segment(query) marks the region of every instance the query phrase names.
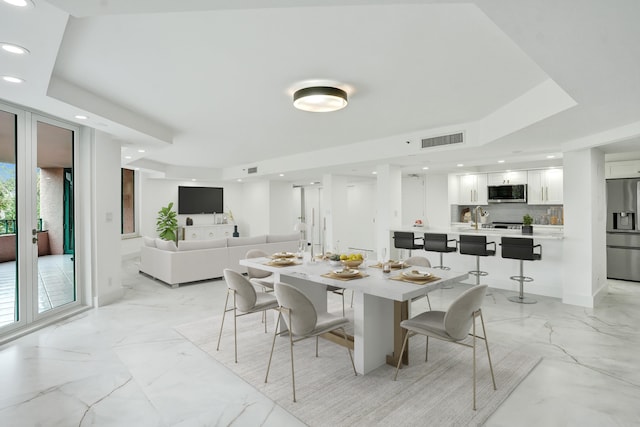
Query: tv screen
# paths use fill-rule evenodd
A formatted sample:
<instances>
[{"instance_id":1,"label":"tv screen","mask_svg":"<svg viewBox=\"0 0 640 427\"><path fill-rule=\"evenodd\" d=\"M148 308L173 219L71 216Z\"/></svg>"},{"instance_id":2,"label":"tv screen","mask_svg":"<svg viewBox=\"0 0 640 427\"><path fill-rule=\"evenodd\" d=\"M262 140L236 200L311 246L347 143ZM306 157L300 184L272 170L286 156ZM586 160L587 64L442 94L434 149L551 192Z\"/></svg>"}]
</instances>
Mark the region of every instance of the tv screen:
<instances>
[{"instance_id":1,"label":"tv screen","mask_svg":"<svg viewBox=\"0 0 640 427\"><path fill-rule=\"evenodd\" d=\"M179 186L178 214L202 214L223 213L223 188L215 187L201 187Z\"/></svg>"}]
</instances>

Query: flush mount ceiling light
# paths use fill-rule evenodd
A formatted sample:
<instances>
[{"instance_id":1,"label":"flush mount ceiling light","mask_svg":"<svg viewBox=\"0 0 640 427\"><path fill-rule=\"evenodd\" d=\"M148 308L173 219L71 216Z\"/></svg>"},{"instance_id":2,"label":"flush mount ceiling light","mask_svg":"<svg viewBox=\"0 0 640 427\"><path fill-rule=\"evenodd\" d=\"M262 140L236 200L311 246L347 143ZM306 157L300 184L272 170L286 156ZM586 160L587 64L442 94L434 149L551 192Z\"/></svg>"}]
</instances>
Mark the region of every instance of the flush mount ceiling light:
<instances>
[{"instance_id":1,"label":"flush mount ceiling light","mask_svg":"<svg viewBox=\"0 0 640 427\"><path fill-rule=\"evenodd\" d=\"M293 96L293 105L298 109L311 112L330 112L339 110L347 106L347 93L343 90L335 87L325 86L315 86L297 90Z\"/></svg>"},{"instance_id":2,"label":"flush mount ceiling light","mask_svg":"<svg viewBox=\"0 0 640 427\"><path fill-rule=\"evenodd\" d=\"M25 81L22 79L17 77L11 76L2 76L2 79L5 81L12 83L22 83Z\"/></svg>"},{"instance_id":3,"label":"flush mount ceiling light","mask_svg":"<svg viewBox=\"0 0 640 427\"><path fill-rule=\"evenodd\" d=\"M33 7L34 3L30 0L4 0L4 2L14 6L21 7Z\"/></svg>"},{"instance_id":4,"label":"flush mount ceiling light","mask_svg":"<svg viewBox=\"0 0 640 427\"><path fill-rule=\"evenodd\" d=\"M15 44L4 42L0 42L0 46L4 51L15 54L20 55L24 55L29 53L29 51L25 48L21 46Z\"/></svg>"}]
</instances>

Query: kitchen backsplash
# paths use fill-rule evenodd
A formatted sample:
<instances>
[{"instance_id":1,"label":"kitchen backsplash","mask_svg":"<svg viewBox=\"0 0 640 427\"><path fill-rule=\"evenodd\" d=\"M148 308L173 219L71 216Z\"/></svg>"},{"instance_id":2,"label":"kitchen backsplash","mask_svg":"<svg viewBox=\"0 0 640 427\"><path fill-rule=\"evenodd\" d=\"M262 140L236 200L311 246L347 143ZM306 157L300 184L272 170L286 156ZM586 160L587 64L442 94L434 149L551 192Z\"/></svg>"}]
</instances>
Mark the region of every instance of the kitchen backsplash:
<instances>
[{"instance_id":1,"label":"kitchen backsplash","mask_svg":"<svg viewBox=\"0 0 640 427\"><path fill-rule=\"evenodd\" d=\"M557 225L563 225L563 205L530 205L522 203L503 203L501 204L491 204L482 206L483 211L488 212L487 222L522 222L523 215L528 214L534 219L534 224L552 224L555 219ZM451 222L462 222L463 211L469 209L472 213L472 219L475 206L457 205L451 205Z\"/></svg>"}]
</instances>

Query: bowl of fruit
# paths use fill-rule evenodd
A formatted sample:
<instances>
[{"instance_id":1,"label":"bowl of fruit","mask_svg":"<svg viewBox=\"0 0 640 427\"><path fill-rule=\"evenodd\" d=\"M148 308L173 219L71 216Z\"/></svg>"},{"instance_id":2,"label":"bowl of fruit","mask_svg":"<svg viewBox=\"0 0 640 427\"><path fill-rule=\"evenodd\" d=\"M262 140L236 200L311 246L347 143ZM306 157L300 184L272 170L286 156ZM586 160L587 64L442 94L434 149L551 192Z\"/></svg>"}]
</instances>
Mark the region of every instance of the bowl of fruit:
<instances>
[{"instance_id":1,"label":"bowl of fruit","mask_svg":"<svg viewBox=\"0 0 640 427\"><path fill-rule=\"evenodd\" d=\"M354 254L341 254L340 256L340 260L344 266L351 268L355 268L361 265L363 261L363 259L362 254L356 253Z\"/></svg>"}]
</instances>

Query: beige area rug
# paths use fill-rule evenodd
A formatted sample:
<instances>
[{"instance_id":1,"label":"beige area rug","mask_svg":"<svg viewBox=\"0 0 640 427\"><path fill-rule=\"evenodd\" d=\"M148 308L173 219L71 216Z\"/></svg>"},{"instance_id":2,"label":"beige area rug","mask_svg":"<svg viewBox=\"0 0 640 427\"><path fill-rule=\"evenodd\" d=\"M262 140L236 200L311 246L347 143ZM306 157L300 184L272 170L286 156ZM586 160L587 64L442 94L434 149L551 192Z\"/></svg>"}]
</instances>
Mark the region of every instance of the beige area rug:
<instances>
[{"instance_id":1,"label":"beige area rug","mask_svg":"<svg viewBox=\"0 0 640 427\"><path fill-rule=\"evenodd\" d=\"M394 368L386 365L364 376L355 376L345 347L320 339L319 358L315 358L315 339L308 339L294 344L297 403L292 402L291 374L288 337L277 338L268 384L264 381L273 335L273 314L269 312L269 333L265 334L260 314L238 317L238 364L234 363L233 330L233 317L227 317L219 352L216 347L221 315L176 327L178 332L264 394L310 426L456 426L481 425L509 395L537 364L541 358L526 355L492 342L489 329L489 342L498 391L493 390L483 341L479 341L478 364L477 412L472 410L472 349L434 339L430 340L429 361L424 363L425 337L410 338L410 366L400 370L397 381L393 382Z\"/></svg>"}]
</instances>

